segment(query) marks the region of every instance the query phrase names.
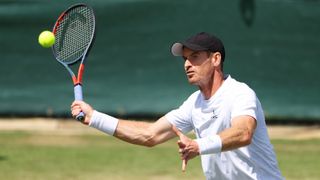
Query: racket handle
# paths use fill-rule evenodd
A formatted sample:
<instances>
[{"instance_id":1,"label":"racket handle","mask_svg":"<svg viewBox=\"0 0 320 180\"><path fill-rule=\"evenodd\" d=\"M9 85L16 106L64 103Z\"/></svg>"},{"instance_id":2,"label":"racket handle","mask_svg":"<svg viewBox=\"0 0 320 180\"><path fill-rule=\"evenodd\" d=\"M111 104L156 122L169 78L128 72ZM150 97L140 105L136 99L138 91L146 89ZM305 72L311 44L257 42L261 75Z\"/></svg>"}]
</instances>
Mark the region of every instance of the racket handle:
<instances>
[{"instance_id":1,"label":"racket handle","mask_svg":"<svg viewBox=\"0 0 320 180\"><path fill-rule=\"evenodd\" d=\"M187 163L186 159L183 159L182 162L182 172L185 172L186 171L186 167Z\"/></svg>"},{"instance_id":2,"label":"racket handle","mask_svg":"<svg viewBox=\"0 0 320 180\"><path fill-rule=\"evenodd\" d=\"M81 100L82 102L83 98L82 89L82 85L80 84L78 84L74 86L74 94L75 100ZM85 114L81 111L76 117L77 120L81 122L83 122L85 117Z\"/></svg>"},{"instance_id":3,"label":"racket handle","mask_svg":"<svg viewBox=\"0 0 320 180\"><path fill-rule=\"evenodd\" d=\"M82 112L80 112L76 117L77 120L81 122L83 122L85 117L85 114Z\"/></svg>"},{"instance_id":4,"label":"racket handle","mask_svg":"<svg viewBox=\"0 0 320 180\"><path fill-rule=\"evenodd\" d=\"M74 94L75 100L79 100L82 101L83 99L82 91L82 87L81 84L78 84L74 86Z\"/></svg>"}]
</instances>

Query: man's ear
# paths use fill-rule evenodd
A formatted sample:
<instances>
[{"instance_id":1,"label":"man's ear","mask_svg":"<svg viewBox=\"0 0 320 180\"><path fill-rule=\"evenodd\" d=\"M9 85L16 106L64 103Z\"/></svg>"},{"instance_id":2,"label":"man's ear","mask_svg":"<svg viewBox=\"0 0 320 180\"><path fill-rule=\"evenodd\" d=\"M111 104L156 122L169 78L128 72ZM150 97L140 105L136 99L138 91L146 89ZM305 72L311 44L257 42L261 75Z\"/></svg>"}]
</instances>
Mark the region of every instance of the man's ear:
<instances>
[{"instance_id":1,"label":"man's ear","mask_svg":"<svg viewBox=\"0 0 320 180\"><path fill-rule=\"evenodd\" d=\"M213 63L215 67L220 66L222 62L220 61L222 61L221 57L221 53L220 52L216 52L212 54L212 57Z\"/></svg>"}]
</instances>

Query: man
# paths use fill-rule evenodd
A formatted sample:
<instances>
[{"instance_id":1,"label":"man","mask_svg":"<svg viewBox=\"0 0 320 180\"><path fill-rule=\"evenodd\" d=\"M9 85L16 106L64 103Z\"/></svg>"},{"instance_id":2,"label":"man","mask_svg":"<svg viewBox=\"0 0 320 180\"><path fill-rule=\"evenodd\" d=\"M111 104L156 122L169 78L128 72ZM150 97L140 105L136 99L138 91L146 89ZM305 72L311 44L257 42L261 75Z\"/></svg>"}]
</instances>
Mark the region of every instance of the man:
<instances>
[{"instance_id":1,"label":"man","mask_svg":"<svg viewBox=\"0 0 320 180\"><path fill-rule=\"evenodd\" d=\"M95 110L89 105L81 101L76 101L71 105L72 111L72 115L75 116L82 110L86 115L85 119L83 123L130 143L147 146L151 147L164 142L178 135L181 139L178 141L180 156L185 162L199 155L201 156L202 166L207 180L222 180L226 179L247 180L251 179L272 180L276 180L283 179L278 167L276 157L268 136L263 111L260 103L253 90L243 83L237 81L229 75L224 75L223 70L223 64L225 57L225 52L223 44L218 38L207 33L202 32L195 35L183 42L173 44L171 51L174 56L182 56L185 62L184 67L189 83L199 87L199 91L194 92L178 109L173 110L153 123L121 120L99 112ZM189 133L193 129L197 138L193 140L182 134Z\"/></svg>"}]
</instances>

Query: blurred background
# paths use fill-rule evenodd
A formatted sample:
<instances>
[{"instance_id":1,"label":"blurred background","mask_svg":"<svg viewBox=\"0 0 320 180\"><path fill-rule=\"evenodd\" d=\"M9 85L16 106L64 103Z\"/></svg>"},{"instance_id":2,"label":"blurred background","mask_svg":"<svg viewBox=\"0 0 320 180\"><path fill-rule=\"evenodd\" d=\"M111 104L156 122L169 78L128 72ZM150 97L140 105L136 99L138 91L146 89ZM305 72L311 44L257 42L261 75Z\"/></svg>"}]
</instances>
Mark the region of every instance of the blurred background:
<instances>
[{"instance_id":1,"label":"blurred background","mask_svg":"<svg viewBox=\"0 0 320 180\"><path fill-rule=\"evenodd\" d=\"M216 35L224 42L226 50L225 72L240 81L245 82L255 90L264 108L268 121L313 121L320 121L320 87L319 74L320 38L320 0L227 0L223 1L207 0L200 1L189 0L89 0L83 2L93 7L96 14L97 31L96 40L88 58L84 78L84 99L98 110L122 117L158 117L179 106L196 88L188 84L183 69L183 60L171 55L170 48L173 43L201 31L205 31ZM70 105L73 100L73 86L68 73L53 57L51 50L40 47L37 39L40 32L47 29L51 30L60 13L71 5L81 1L17 0L0 0L0 52L1 56L0 75L0 115L4 117L38 117L70 117Z\"/></svg>"},{"instance_id":2,"label":"blurred background","mask_svg":"<svg viewBox=\"0 0 320 180\"><path fill-rule=\"evenodd\" d=\"M96 14L97 31L96 40L88 57L83 82L84 99L96 109L118 117L152 120L179 106L197 88L188 84L183 68L183 59L171 55L170 48L173 43L199 32L204 31L217 35L224 42L226 50L225 73L240 81L245 82L255 91L263 106L269 124L268 129L271 141L274 147L282 174L289 180L312 180L319 179L320 145L320 74L318 69L320 52L320 0L135 0L85 0L81 1L43 0L0 0L0 175L0 179L20 180L65 179L88 180L86 179L139 180L144 179L151 180L204 179L199 158L189 161L186 173L180 173L181 163L177 152L176 139L150 149L125 143L79 123L71 119L70 105L74 98L72 81L67 71L54 58L50 49L44 49L38 43L38 35L44 30L51 30L60 13L73 4L82 2L92 6Z\"/></svg>"}]
</instances>

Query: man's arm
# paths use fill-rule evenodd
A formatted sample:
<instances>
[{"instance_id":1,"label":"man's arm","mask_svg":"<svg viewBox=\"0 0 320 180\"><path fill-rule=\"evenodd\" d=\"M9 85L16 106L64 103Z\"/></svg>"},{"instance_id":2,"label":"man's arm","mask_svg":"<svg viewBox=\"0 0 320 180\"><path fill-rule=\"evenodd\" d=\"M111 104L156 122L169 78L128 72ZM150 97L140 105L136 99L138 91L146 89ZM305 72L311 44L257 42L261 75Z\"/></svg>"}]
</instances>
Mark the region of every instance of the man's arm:
<instances>
[{"instance_id":1,"label":"man's arm","mask_svg":"<svg viewBox=\"0 0 320 180\"><path fill-rule=\"evenodd\" d=\"M85 113L85 119L83 123L87 125L91 123L92 118L95 118L95 116L101 116L98 121L106 121L104 122L95 122L95 124L103 124L104 127L108 127L110 123L111 124L116 123L114 128L115 128L112 135L124 141L134 144L146 146L151 147L164 142L176 136L172 129L172 125L167 121L165 117L160 118L160 119L153 123L149 122L132 121L126 120L117 119L110 117L112 121L111 123L107 122L108 118L100 113L94 112L94 110L91 106L86 103L82 101L74 101L71 106L72 115L75 116L82 111Z\"/></svg>"},{"instance_id":2,"label":"man's arm","mask_svg":"<svg viewBox=\"0 0 320 180\"><path fill-rule=\"evenodd\" d=\"M231 127L227 129L226 129L218 134L220 136L222 143L222 147L221 151L226 151L234 149L245 146L250 144L257 124L255 118L248 116L242 115L244 116L239 116L234 118L232 121Z\"/></svg>"},{"instance_id":3,"label":"man's arm","mask_svg":"<svg viewBox=\"0 0 320 180\"><path fill-rule=\"evenodd\" d=\"M222 131L217 135L212 134L212 136L199 139L195 140L190 139L184 135L179 135L180 139L178 143L179 143L179 151L181 154L182 159L186 159L187 160L191 159L200 154L207 154L214 153L231 150L245 146L250 144L257 124L255 118L246 115L242 116L235 117L232 121L231 127ZM214 136L217 138L212 138Z\"/></svg>"},{"instance_id":4,"label":"man's arm","mask_svg":"<svg viewBox=\"0 0 320 180\"><path fill-rule=\"evenodd\" d=\"M116 130L114 136L122 140L133 144L142 145L146 146L151 147L164 142L176 136L174 132L172 130L172 125L167 121L165 117L163 117L158 120L157 121L152 123L148 122L129 121L127 120L119 120L119 122Z\"/></svg>"}]
</instances>

